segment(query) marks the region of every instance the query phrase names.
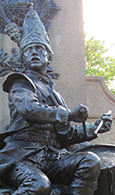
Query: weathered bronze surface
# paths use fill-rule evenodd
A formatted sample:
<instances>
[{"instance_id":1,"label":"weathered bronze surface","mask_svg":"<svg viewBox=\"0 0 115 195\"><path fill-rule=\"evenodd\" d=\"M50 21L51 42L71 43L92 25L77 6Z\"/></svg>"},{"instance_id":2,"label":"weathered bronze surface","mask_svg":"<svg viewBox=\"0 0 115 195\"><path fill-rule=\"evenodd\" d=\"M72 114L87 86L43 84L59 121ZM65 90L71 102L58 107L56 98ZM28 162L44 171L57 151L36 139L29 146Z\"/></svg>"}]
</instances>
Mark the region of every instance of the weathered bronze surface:
<instances>
[{"instance_id":1,"label":"weathered bronze surface","mask_svg":"<svg viewBox=\"0 0 115 195\"><path fill-rule=\"evenodd\" d=\"M43 195L60 195L64 194L73 195L93 195L97 185L97 181L100 171L100 158L93 152L79 150L75 151L71 148L76 148L80 146L79 143L86 141L89 141L97 137L96 130L102 120L104 121L98 132L99 133L103 133L109 131L111 127L112 118L110 113L102 115L95 123L89 124L84 124L88 117L88 108L81 104L77 106L71 111L67 106L61 95L54 90L54 83L49 73L50 69L49 65L53 57L53 53L47 31L48 24L47 21L52 18L54 12L58 9L53 1L45 0L40 1L36 0L32 1L17 0L7 1L3 0L1 3L0 18L1 24L1 32L9 35L11 39L17 43L19 50L13 49L11 59L7 60L8 56L2 49L0 52L0 65L1 67L0 76L4 76L11 71L15 72L8 76L3 85L3 90L8 93L10 114L10 123L7 127L5 133L0 134L0 185L4 192L14 195ZM71 125L72 120L74 122L83 123L83 125ZM86 147L86 143L81 146Z\"/></svg>"},{"instance_id":2,"label":"weathered bronze surface","mask_svg":"<svg viewBox=\"0 0 115 195\"><path fill-rule=\"evenodd\" d=\"M52 0L1 0L0 3L0 16L1 14L0 21L2 22L1 26L1 30L2 34L4 31L4 26L10 22L14 23L18 26L20 30L22 30L23 22L26 14L29 9L29 6L32 2L34 7L34 8L37 12L46 29L48 30L49 28L50 22L51 20L59 10L60 10L58 6L56 6L55 2Z\"/></svg>"}]
</instances>

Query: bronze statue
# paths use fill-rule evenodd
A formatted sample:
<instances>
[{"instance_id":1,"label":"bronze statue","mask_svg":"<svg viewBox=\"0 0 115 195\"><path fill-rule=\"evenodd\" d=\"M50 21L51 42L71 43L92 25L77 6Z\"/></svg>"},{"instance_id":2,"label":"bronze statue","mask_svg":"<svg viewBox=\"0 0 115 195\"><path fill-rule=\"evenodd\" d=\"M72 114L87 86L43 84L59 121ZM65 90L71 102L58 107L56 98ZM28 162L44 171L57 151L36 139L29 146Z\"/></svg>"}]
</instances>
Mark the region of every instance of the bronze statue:
<instances>
[{"instance_id":1,"label":"bronze statue","mask_svg":"<svg viewBox=\"0 0 115 195\"><path fill-rule=\"evenodd\" d=\"M103 118L103 124L99 129L98 133L102 133L110 130L112 121L111 114L105 114L98 119L94 124L78 125L72 125L70 121L77 122L85 122L88 117L88 109L85 105L80 104L71 111L67 106L60 94L55 91L53 87L54 84L49 73L49 65L53 55L53 51L52 51L49 38L42 22L36 11L33 8L31 4L25 17L23 27L23 31L19 40L18 38L18 44L20 49L21 61L21 66L20 64L21 71L15 72L7 77L3 85L3 90L8 93L9 99L10 116L11 120L6 132L1 135L0 166L0 178L1 186L11 187L13 191L10 193L13 195L43 195L65 195L93 195L97 185L97 181L100 170L100 160L98 156L91 152L73 152L69 150L69 146L78 143L95 139L97 135L95 131Z\"/></svg>"}]
</instances>

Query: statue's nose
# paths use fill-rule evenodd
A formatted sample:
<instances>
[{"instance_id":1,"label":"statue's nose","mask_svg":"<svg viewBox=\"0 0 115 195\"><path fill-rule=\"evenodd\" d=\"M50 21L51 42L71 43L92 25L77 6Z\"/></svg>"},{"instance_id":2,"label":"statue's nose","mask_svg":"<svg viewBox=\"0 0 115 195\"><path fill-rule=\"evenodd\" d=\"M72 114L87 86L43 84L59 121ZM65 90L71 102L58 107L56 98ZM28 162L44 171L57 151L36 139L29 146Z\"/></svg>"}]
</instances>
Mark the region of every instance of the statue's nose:
<instances>
[{"instance_id":1,"label":"statue's nose","mask_svg":"<svg viewBox=\"0 0 115 195\"><path fill-rule=\"evenodd\" d=\"M32 50L32 55L38 55L38 53L36 49L34 47Z\"/></svg>"}]
</instances>

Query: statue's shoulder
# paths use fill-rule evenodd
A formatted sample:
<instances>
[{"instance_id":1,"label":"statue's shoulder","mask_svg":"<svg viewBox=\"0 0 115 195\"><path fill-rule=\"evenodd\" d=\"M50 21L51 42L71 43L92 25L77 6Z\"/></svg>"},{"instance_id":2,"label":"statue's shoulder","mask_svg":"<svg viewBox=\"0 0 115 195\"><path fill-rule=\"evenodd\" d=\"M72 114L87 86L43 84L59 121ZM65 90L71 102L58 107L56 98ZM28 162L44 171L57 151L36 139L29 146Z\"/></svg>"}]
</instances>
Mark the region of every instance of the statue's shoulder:
<instances>
[{"instance_id":1,"label":"statue's shoulder","mask_svg":"<svg viewBox=\"0 0 115 195\"><path fill-rule=\"evenodd\" d=\"M9 91L12 85L17 82L19 81L23 81L27 83L31 88L32 91L35 92L36 92L36 88L34 82L30 79L32 78L30 78L25 74L20 72L18 73L13 73L9 75L6 79L3 84L3 91L10 93L9 92ZM20 86L21 86L22 83L19 82Z\"/></svg>"}]
</instances>

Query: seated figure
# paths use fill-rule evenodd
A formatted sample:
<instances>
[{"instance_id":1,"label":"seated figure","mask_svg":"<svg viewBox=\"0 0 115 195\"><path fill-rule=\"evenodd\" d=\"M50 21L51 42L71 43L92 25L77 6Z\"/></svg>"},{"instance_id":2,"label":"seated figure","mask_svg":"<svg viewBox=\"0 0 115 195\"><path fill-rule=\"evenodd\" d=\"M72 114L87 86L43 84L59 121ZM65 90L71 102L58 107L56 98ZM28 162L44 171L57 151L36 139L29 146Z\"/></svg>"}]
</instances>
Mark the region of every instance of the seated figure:
<instances>
[{"instance_id":1,"label":"seated figure","mask_svg":"<svg viewBox=\"0 0 115 195\"><path fill-rule=\"evenodd\" d=\"M67 106L60 94L55 91L53 87L54 84L48 72L48 67L53 54L48 36L42 23L35 10L31 7L24 20L23 31L20 43L20 49L22 61L25 68L24 72L14 73L8 76L3 85L3 90L8 93L9 99L10 117L11 119L4 137L3 146L0 151L0 176L7 186L11 186L14 191L11 195L57 195L67 194L70 195L93 195L97 185L97 181L100 171L100 160L98 156L91 152L73 152L68 149L70 145L92 140L97 137L95 131L102 118L103 120L103 124L98 133L102 133L110 130L112 120L110 115L104 115L97 120L96 123L86 124L86 126L78 125L72 125L70 121L77 122L85 122L88 117L88 108L81 104L77 106L71 111Z\"/></svg>"}]
</instances>

